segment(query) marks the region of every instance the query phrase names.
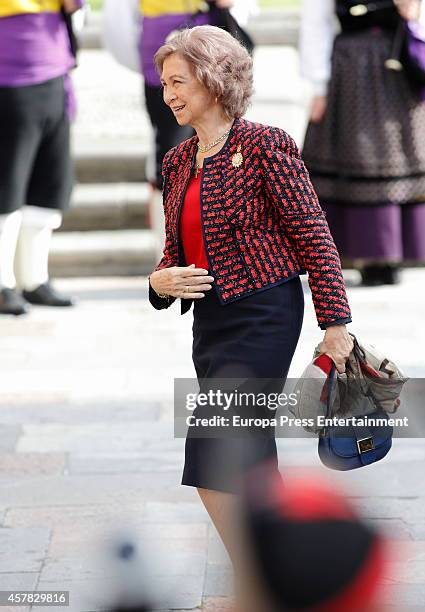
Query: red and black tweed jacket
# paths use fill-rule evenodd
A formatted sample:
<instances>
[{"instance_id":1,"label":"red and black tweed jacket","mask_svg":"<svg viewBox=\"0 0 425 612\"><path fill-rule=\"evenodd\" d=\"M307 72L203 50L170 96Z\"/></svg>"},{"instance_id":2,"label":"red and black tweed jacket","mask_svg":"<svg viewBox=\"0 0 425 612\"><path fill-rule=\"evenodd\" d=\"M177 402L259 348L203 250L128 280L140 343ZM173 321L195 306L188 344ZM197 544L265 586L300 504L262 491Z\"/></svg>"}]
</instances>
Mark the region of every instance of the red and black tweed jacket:
<instances>
[{"instance_id":1,"label":"red and black tweed jacket","mask_svg":"<svg viewBox=\"0 0 425 612\"><path fill-rule=\"evenodd\" d=\"M205 159L201 189L201 213L206 251L220 301L223 305L278 284L307 271L318 323L322 329L335 322L349 322L351 318L338 254L326 220L295 142L287 133L280 129L266 126L236 118L224 147L217 154ZM184 197L194 167L197 141L196 136L179 145L167 153L163 163L166 240L163 257L154 270L186 264L179 241L179 219ZM155 309L167 308L176 298L160 298L150 288L150 300ZM181 300L182 314L191 308L191 300ZM243 163L237 168L235 155L240 151Z\"/></svg>"}]
</instances>

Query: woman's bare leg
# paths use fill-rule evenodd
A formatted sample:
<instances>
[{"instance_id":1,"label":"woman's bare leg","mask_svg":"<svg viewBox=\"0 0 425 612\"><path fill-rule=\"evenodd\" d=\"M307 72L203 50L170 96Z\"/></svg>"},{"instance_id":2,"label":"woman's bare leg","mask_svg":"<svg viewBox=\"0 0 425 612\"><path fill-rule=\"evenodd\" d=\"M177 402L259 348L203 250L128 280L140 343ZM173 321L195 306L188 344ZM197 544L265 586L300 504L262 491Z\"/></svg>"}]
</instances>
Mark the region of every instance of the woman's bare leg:
<instances>
[{"instance_id":1,"label":"woman's bare leg","mask_svg":"<svg viewBox=\"0 0 425 612\"><path fill-rule=\"evenodd\" d=\"M267 612L263 599L259 604L259 590L256 585L256 577L249 563L250 555L246 548L240 528L240 520L237 520L237 499L236 495L213 490L198 488L198 493L227 551L233 565L236 601L235 612Z\"/></svg>"},{"instance_id":2,"label":"woman's bare leg","mask_svg":"<svg viewBox=\"0 0 425 612\"><path fill-rule=\"evenodd\" d=\"M235 549L234 515L236 508L236 495L208 489L198 488L197 490L202 502L208 513L228 553L233 564L236 550Z\"/></svg>"}]
</instances>

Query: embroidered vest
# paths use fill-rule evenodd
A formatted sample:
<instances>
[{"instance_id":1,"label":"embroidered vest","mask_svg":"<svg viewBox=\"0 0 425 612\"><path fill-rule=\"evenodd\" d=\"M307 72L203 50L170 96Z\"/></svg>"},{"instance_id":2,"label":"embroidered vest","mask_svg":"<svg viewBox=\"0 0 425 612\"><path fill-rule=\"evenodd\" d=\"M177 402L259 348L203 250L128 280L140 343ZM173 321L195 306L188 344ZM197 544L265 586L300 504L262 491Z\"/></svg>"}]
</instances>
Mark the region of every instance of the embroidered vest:
<instances>
[{"instance_id":1,"label":"embroidered vest","mask_svg":"<svg viewBox=\"0 0 425 612\"><path fill-rule=\"evenodd\" d=\"M7 17L22 14L33 14L47 12L60 12L61 10L62 4L60 0L1 0L0 5L0 17Z\"/></svg>"},{"instance_id":2,"label":"embroidered vest","mask_svg":"<svg viewBox=\"0 0 425 612\"><path fill-rule=\"evenodd\" d=\"M139 0L139 5L141 13L147 17L156 17L169 14L179 15L180 14L194 14L201 11L208 11L208 4L203 0Z\"/></svg>"},{"instance_id":3,"label":"embroidered vest","mask_svg":"<svg viewBox=\"0 0 425 612\"><path fill-rule=\"evenodd\" d=\"M388 29L396 29L400 19L396 8L394 4L391 0L377 0L373 1L367 0L336 0L336 12L343 31L352 31L361 30L376 26Z\"/></svg>"}]
</instances>

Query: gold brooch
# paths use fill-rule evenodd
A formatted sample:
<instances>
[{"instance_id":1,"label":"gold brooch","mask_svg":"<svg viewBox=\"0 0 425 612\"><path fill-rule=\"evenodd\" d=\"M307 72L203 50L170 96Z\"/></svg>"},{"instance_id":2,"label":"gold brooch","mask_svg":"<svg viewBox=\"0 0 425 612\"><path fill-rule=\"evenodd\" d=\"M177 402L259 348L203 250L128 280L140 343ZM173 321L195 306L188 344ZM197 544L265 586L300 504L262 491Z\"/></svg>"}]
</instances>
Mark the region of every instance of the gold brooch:
<instances>
[{"instance_id":1,"label":"gold brooch","mask_svg":"<svg viewBox=\"0 0 425 612\"><path fill-rule=\"evenodd\" d=\"M242 164L244 160L243 156L241 152L241 144L238 145L237 153L233 155L232 159L232 163L233 167L239 168Z\"/></svg>"}]
</instances>

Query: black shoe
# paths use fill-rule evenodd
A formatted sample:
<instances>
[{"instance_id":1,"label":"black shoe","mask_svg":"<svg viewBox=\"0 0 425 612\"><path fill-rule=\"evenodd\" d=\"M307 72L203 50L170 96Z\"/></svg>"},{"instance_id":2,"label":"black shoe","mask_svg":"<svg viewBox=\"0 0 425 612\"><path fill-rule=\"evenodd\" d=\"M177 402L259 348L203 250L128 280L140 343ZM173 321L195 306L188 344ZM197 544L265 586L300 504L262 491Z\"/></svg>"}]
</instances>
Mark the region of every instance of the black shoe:
<instances>
[{"instance_id":1,"label":"black shoe","mask_svg":"<svg viewBox=\"0 0 425 612\"><path fill-rule=\"evenodd\" d=\"M361 270L362 286L379 286L387 284L392 285L400 283L400 272L398 267L393 266L386 264L382 264L380 265L373 265L367 266Z\"/></svg>"},{"instance_id":2,"label":"black shoe","mask_svg":"<svg viewBox=\"0 0 425 612\"><path fill-rule=\"evenodd\" d=\"M48 306L59 307L69 307L74 305L74 301L70 297L61 295L51 286L49 282L46 282L35 289L31 291L23 290L22 294L25 300L31 304Z\"/></svg>"},{"instance_id":3,"label":"black shoe","mask_svg":"<svg viewBox=\"0 0 425 612\"><path fill-rule=\"evenodd\" d=\"M380 274L380 266L376 265L370 265L364 267L361 271L361 284L364 286L378 286L383 284Z\"/></svg>"},{"instance_id":4,"label":"black shoe","mask_svg":"<svg viewBox=\"0 0 425 612\"><path fill-rule=\"evenodd\" d=\"M29 313L29 307L25 300L17 293L15 289L7 288L2 288L0 291L0 314L9 314L17 316Z\"/></svg>"},{"instance_id":5,"label":"black shoe","mask_svg":"<svg viewBox=\"0 0 425 612\"><path fill-rule=\"evenodd\" d=\"M387 265L382 267L381 278L384 284L392 285L399 284L401 279L400 274L400 268L393 266Z\"/></svg>"}]
</instances>

